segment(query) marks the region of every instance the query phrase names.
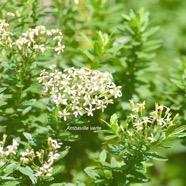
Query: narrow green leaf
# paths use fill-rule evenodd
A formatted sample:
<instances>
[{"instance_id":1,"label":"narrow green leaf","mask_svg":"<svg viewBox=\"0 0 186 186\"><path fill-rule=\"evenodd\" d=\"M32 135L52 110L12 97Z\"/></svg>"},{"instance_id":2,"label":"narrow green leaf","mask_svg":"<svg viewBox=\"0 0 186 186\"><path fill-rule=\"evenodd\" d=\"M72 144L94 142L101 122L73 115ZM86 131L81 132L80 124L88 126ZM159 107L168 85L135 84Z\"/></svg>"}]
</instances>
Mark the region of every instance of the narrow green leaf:
<instances>
[{"instance_id":1,"label":"narrow green leaf","mask_svg":"<svg viewBox=\"0 0 186 186\"><path fill-rule=\"evenodd\" d=\"M84 170L88 176L89 176L94 179L96 179L100 176L94 171L96 167L91 166L93 167L88 167L84 169Z\"/></svg>"},{"instance_id":2,"label":"narrow green leaf","mask_svg":"<svg viewBox=\"0 0 186 186\"><path fill-rule=\"evenodd\" d=\"M162 161L167 161L168 159L157 154L158 153L153 152L151 153L146 153L147 157L150 159L152 159Z\"/></svg>"},{"instance_id":3,"label":"narrow green leaf","mask_svg":"<svg viewBox=\"0 0 186 186\"><path fill-rule=\"evenodd\" d=\"M81 54L84 58L89 60L92 61L92 60L89 53L87 51L83 50L79 50Z\"/></svg>"},{"instance_id":4,"label":"narrow green leaf","mask_svg":"<svg viewBox=\"0 0 186 186\"><path fill-rule=\"evenodd\" d=\"M8 176L0 176L1 179L4 180L15 180L16 178Z\"/></svg>"},{"instance_id":5,"label":"narrow green leaf","mask_svg":"<svg viewBox=\"0 0 186 186\"><path fill-rule=\"evenodd\" d=\"M170 135L171 136L176 135L176 136L185 131L186 131L186 125L183 125L179 127L174 130Z\"/></svg>"},{"instance_id":6,"label":"narrow green leaf","mask_svg":"<svg viewBox=\"0 0 186 186\"><path fill-rule=\"evenodd\" d=\"M96 54L100 57L102 57L103 53L103 49L101 45L97 42L95 42L94 45L94 50Z\"/></svg>"},{"instance_id":7,"label":"narrow green leaf","mask_svg":"<svg viewBox=\"0 0 186 186\"><path fill-rule=\"evenodd\" d=\"M54 183L49 186L66 186L62 183Z\"/></svg>"},{"instance_id":8,"label":"narrow green leaf","mask_svg":"<svg viewBox=\"0 0 186 186\"><path fill-rule=\"evenodd\" d=\"M160 27L158 26L154 27L151 28L143 34L147 39L150 35L151 36L158 31Z\"/></svg>"},{"instance_id":9,"label":"narrow green leaf","mask_svg":"<svg viewBox=\"0 0 186 186\"><path fill-rule=\"evenodd\" d=\"M119 136L117 135L110 135L108 136L107 136L103 139L107 140L110 140L115 138Z\"/></svg>"},{"instance_id":10,"label":"narrow green leaf","mask_svg":"<svg viewBox=\"0 0 186 186\"><path fill-rule=\"evenodd\" d=\"M102 119L100 120L102 121L110 127L110 124Z\"/></svg>"},{"instance_id":11,"label":"narrow green leaf","mask_svg":"<svg viewBox=\"0 0 186 186\"><path fill-rule=\"evenodd\" d=\"M107 155L107 154L106 150L104 150L100 153L99 160L101 162L105 162Z\"/></svg>"}]
</instances>

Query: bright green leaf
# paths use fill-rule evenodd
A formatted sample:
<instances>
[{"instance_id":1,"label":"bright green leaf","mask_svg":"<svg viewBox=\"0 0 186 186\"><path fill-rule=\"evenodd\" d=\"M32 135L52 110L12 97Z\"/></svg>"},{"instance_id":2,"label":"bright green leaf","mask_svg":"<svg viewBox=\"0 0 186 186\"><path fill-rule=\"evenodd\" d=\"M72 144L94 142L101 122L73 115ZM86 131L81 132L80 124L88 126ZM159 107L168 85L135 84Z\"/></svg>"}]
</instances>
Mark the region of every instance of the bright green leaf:
<instances>
[{"instance_id":1,"label":"bright green leaf","mask_svg":"<svg viewBox=\"0 0 186 186\"><path fill-rule=\"evenodd\" d=\"M95 167L91 166L93 167L88 167L84 169L84 170L88 176L89 176L94 179L95 179L99 178L99 174L96 173L95 170L96 167Z\"/></svg>"},{"instance_id":2,"label":"bright green leaf","mask_svg":"<svg viewBox=\"0 0 186 186\"><path fill-rule=\"evenodd\" d=\"M6 167L3 171L5 176L7 176L14 172L15 170L19 168L19 164L15 163L17 162L13 162L8 165Z\"/></svg>"},{"instance_id":3,"label":"bright green leaf","mask_svg":"<svg viewBox=\"0 0 186 186\"><path fill-rule=\"evenodd\" d=\"M101 162L105 162L107 155L107 154L106 150L104 150L100 153L99 160Z\"/></svg>"},{"instance_id":4,"label":"bright green leaf","mask_svg":"<svg viewBox=\"0 0 186 186\"><path fill-rule=\"evenodd\" d=\"M27 167L19 167L19 169L18 170L23 174L29 177L33 184L35 184L37 182L37 178L34 173L34 172L30 167L26 166Z\"/></svg>"},{"instance_id":5,"label":"bright green leaf","mask_svg":"<svg viewBox=\"0 0 186 186\"><path fill-rule=\"evenodd\" d=\"M21 182L19 181L8 181L4 183L3 182L3 186L15 186L19 184L21 184Z\"/></svg>"}]
</instances>

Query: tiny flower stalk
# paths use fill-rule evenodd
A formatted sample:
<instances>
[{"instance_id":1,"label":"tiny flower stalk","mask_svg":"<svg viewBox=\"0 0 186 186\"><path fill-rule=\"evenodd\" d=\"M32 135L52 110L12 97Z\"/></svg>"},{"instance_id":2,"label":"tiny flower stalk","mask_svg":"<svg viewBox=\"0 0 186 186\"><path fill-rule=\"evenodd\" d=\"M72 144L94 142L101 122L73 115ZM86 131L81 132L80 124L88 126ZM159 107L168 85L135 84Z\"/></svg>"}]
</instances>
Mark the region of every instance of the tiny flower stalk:
<instances>
[{"instance_id":1,"label":"tiny flower stalk","mask_svg":"<svg viewBox=\"0 0 186 186\"><path fill-rule=\"evenodd\" d=\"M147 114L145 108L145 102L136 104L133 100L130 100L131 108L131 112L126 120L119 124L117 114L112 115L110 119L110 123L104 122L108 125L109 129L97 131L105 134L104 140L108 142L108 149L102 151L98 161L100 165L92 167L87 167L85 170L86 173L96 181L93 182L97 185L117 185L129 185L133 183L145 183L149 181L144 174L147 168L145 165L150 162L154 159L163 161L167 160L166 158L159 156L155 150L157 147L161 147L164 142L174 139L184 137L186 136L186 125L181 125L176 121L177 115L173 117L170 111L170 109L163 105L155 104L155 110ZM118 179L118 173L124 180Z\"/></svg>"}]
</instances>

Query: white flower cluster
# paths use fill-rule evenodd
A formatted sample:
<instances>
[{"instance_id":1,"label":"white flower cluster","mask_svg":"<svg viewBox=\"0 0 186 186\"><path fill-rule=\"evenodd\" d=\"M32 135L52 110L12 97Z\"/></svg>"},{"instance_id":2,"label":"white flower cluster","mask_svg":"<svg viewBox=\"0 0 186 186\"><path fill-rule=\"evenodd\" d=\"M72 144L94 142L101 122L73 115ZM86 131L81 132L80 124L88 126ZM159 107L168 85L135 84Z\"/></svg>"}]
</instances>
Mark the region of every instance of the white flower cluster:
<instances>
[{"instance_id":1,"label":"white flower cluster","mask_svg":"<svg viewBox=\"0 0 186 186\"><path fill-rule=\"evenodd\" d=\"M34 174L38 177L47 176L51 176L52 174L52 166L57 159L59 158L60 154L58 153L58 149L61 147L62 143L59 143L55 140L50 137L48 139L48 148L46 148L46 150L41 149L40 151L35 152L34 149L26 149L25 151L19 152L18 149L18 145L19 145L15 138L13 140L12 145L7 145L9 146L5 147L4 148L7 136L8 135L3 135L3 139L4 140L0 141L0 167L6 164L8 165L8 161L9 163L11 159L14 159L14 161L18 161L21 165L28 165L29 163L36 173ZM36 165L38 164L38 159L40 163L40 165Z\"/></svg>"},{"instance_id":2,"label":"white flower cluster","mask_svg":"<svg viewBox=\"0 0 186 186\"><path fill-rule=\"evenodd\" d=\"M152 112L151 112L149 116L145 116L144 111L145 113L145 102L135 104L133 100L130 100L130 103L132 108L132 112L129 117L133 125L138 132L141 132L146 135L145 137L152 142L154 142L155 138L154 137L156 133L160 130L167 128L172 125L174 125L174 121L179 116L177 115L173 118L171 117L170 108L167 107L162 105L155 104L155 110ZM129 130L127 131L130 136L133 136L134 134L135 133L131 130Z\"/></svg>"},{"instance_id":3,"label":"white flower cluster","mask_svg":"<svg viewBox=\"0 0 186 186\"><path fill-rule=\"evenodd\" d=\"M1 45L8 48L12 48L13 46L17 47L19 52L24 56L28 57L29 55L33 55L34 53L38 54L43 53L47 48L52 48L53 45L54 50L59 54L64 51L65 46L62 43L62 32L58 29L54 29L48 30L44 27L46 26L39 25L41 26L37 26L34 29L30 28L24 33L21 34L23 35L16 40L14 42L12 38L13 33L9 31L9 25L4 18L4 20L0 20L0 45Z\"/></svg>"},{"instance_id":4,"label":"white flower cluster","mask_svg":"<svg viewBox=\"0 0 186 186\"><path fill-rule=\"evenodd\" d=\"M83 68L77 69L72 67L64 70L63 72L56 70L55 65L50 66L51 71L49 74L45 69L41 71L40 77L38 79L40 83L42 83L43 87L42 92L51 98L51 102L55 104L54 105L59 107L59 117L63 118L66 122L68 116L74 115L76 117L81 116L86 113L89 116L93 116L93 111L97 109L102 109L102 112L106 108L109 103L113 103L112 97L117 98L122 96L121 87L114 84L112 80L113 79L111 74L107 72L101 72L97 70L92 70L87 68Z\"/></svg>"},{"instance_id":5,"label":"white flower cluster","mask_svg":"<svg viewBox=\"0 0 186 186\"><path fill-rule=\"evenodd\" d=\"M1 45L8 48L12 48L12 44L13 42L11 38L12 34L13 36L12 32L9 31L9 25L4 18L2 21L0 18L0 45Z\"/></svg>"},{"instance_id":6,"label":"white flower cluster","mask_svg":"<svg viewBox=\"0 0 186 186\"><path fill-rule=\"evenodd\" d=\"M35 51L39 53L43 53L46 49L46 45L51 41L53 41L55 44L55 48L54 50L59 54L64 51L65 46L62 43L62 32L58 29L54 29L48 30L44 27L46 26L37 26L36 28L32 29L31 28L26 31L26 32L22 34L22 37L21 37L15 41L15 44L21 52L25 55L27 55L28 50L25 49L29 48L29 50Z\"/></svg>"},{"instance_id":7,"label":"white flower cluster","mask_svg":"<svg viewBox=\"0 0 186 186\"><path fill-rule=\"evenodd\" d=\"M42 165L36 173L35 175L38 177L47 176L51 176L52 174L52 166L57 159L58 159L60 155L57 151L57 149L61 147L62 143L59 143L55 140L50 137L48 139L48 147L49 151L47 159L45 161L43 160L44 154L44 150L39 151L41 152L36 152L37 156L38 156L39 160L42 164Z\"/></svg>"},{"instance_id":8,"label":"white flower cluster","mask_svg":"<svg viewBox=\"0 0 186 186\"><path fill-rule=\"evenodd\" d=\"M14 155L16 155L16 151L19 145L18 141L15 139L13 139L12 144L13 145L9 145L6 147L4 147L5 142L7 137L8 136L4 134L3 137L3 141L0 141L0 159L4 159L6 156L6 158L10 157Z\"/></svg>"}]
</instances>

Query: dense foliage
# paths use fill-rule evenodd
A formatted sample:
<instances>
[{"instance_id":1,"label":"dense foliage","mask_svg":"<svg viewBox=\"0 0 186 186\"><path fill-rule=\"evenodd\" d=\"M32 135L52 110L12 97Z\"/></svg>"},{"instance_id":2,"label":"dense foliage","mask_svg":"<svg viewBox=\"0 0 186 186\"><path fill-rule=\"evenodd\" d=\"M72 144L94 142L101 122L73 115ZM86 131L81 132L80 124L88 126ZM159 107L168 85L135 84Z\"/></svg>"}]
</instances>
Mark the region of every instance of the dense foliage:
<instances>
[{"instance_id":1,"label":"dense foliage","mask_svg":"<svg viewBox=\"0 0 186 186\"><path fill-rule=\"evenodd\" d=\"M134 0L56 0L43 2L39 0L2 0L0 4L0 185L9 186L21 185L50 186L96 185L100 186L127 185L171 185L185 186L186 180L184 163L186 152L186 60L185 31L186 27L184 18L186 2L175 0L140 1Z\"/></svg>"}]
</instances>

